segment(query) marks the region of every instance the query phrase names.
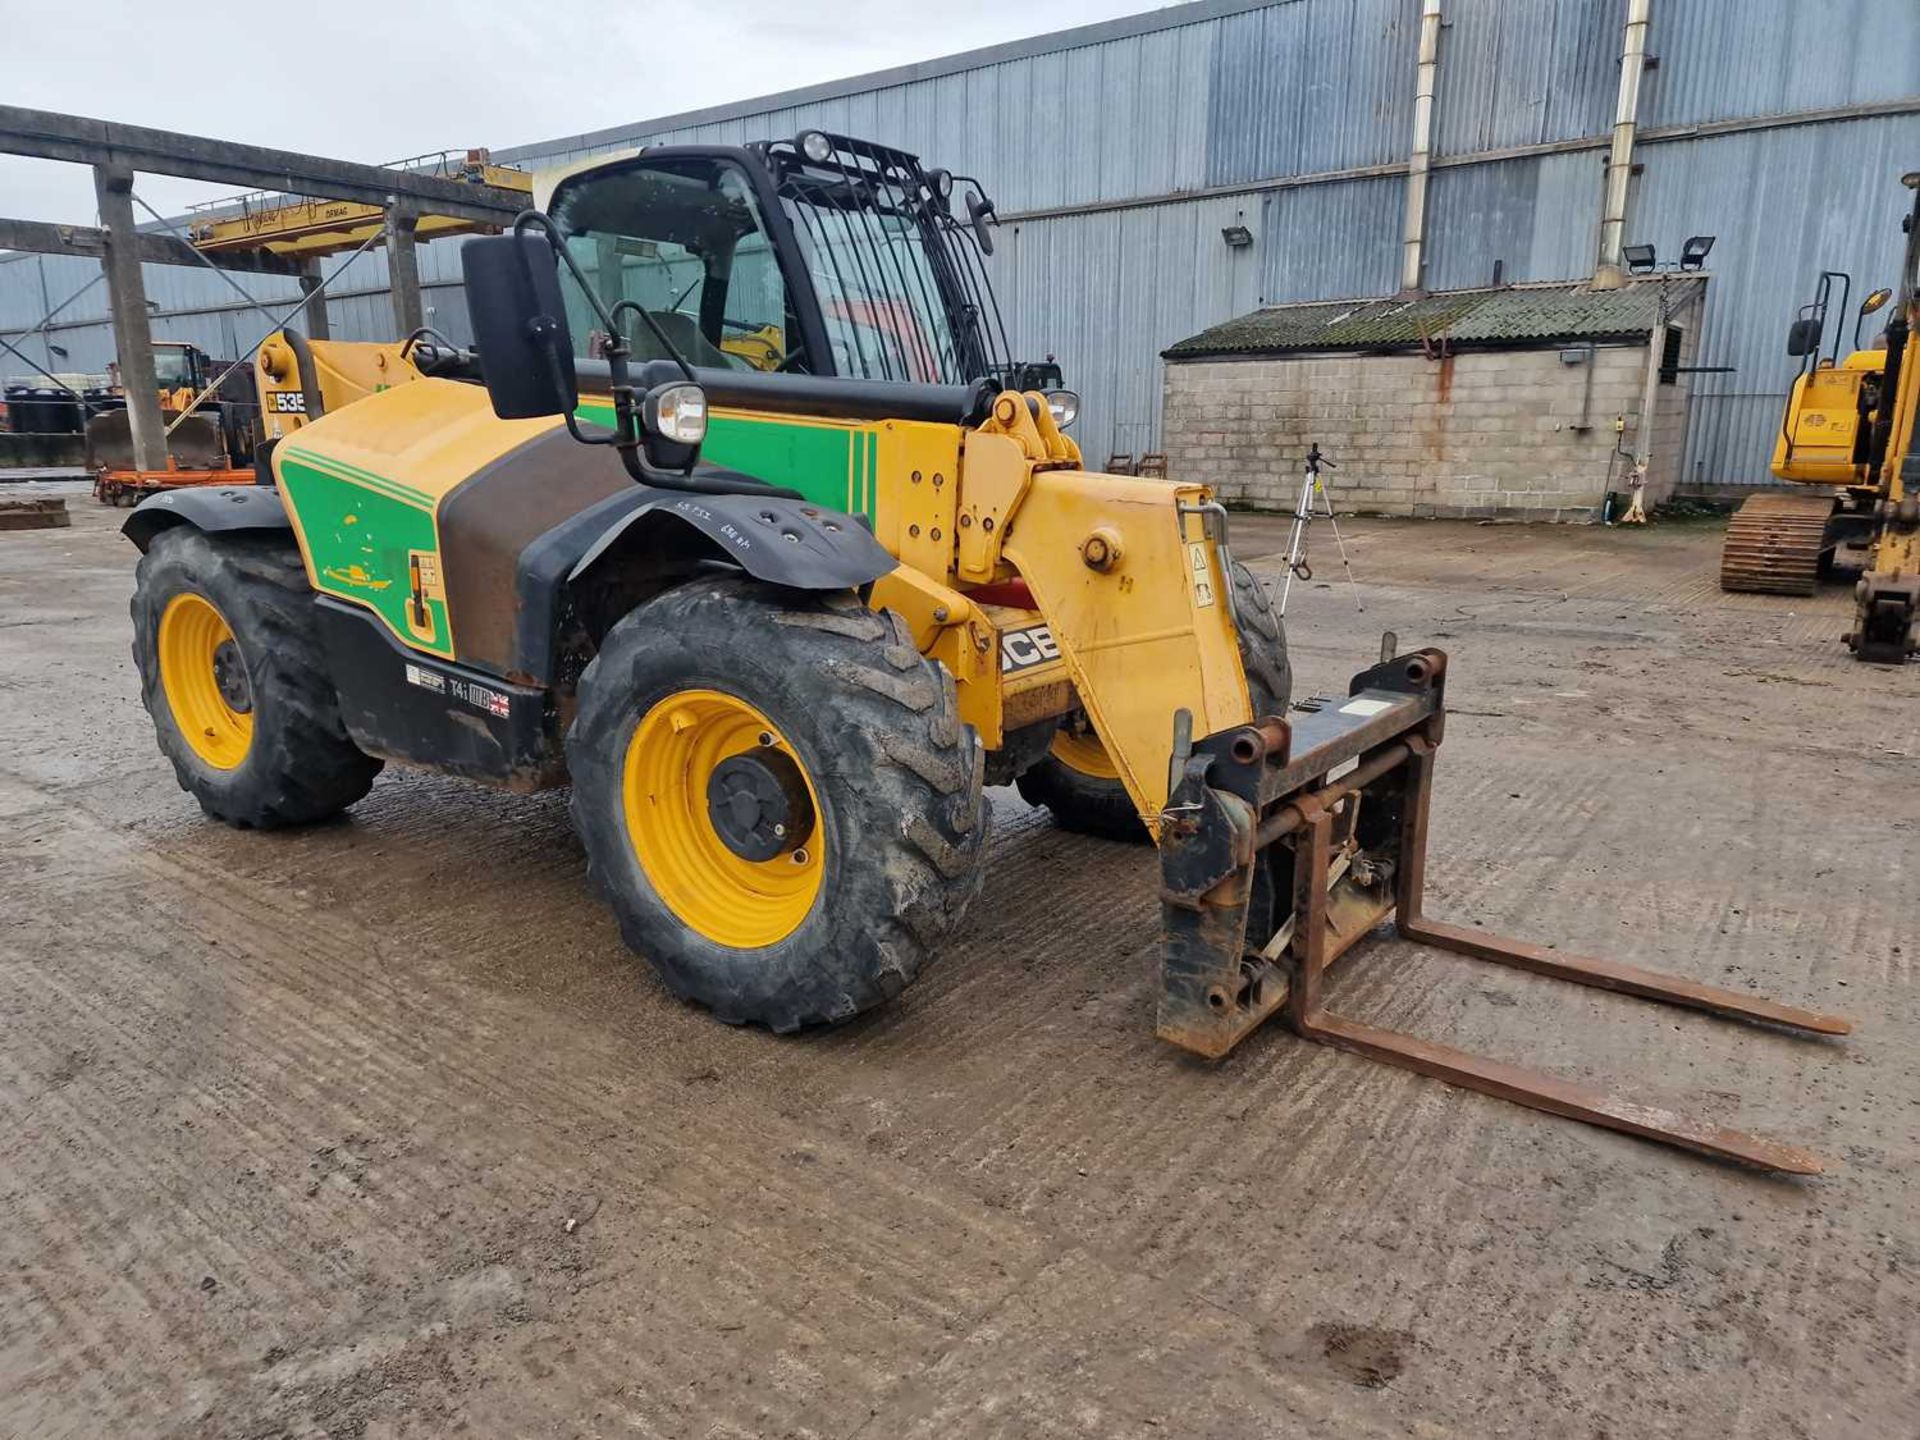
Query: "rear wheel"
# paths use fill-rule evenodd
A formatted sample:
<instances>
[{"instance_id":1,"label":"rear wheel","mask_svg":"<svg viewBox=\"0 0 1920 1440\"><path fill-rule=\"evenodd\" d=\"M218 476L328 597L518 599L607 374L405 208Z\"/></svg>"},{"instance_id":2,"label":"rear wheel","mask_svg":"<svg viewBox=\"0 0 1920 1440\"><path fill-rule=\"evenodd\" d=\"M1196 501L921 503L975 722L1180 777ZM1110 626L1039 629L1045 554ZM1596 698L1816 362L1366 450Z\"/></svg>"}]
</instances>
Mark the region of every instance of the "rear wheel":
<instances>
[{"instance_id":1,"label":"rear wheel","mask_svg":"<svg viewBox=\"0 0 1920 1440\"><path fill-rule=\"evenodd\" d=\"M184 524L157 534L140 561L131 611L134 629L133 655L160 750L172 763L179 783L211 816L236 826L265 828L315 821L335 814L366 794L383 765L354 746L344 727L311 609L312 597L298 553L287 540L257 535L211 536Z\"/></svg>"},{"instance_id":2,"label":"rear wheel","mask_svg":"<svg viewBox=\"0 0 1920 1440\"><path fill-rule=\"evenodd\" d=\"M595 882L608 898L629 946L649 959L670 989L730 1022L759 1022L781 1031L848 1018L895 995L914 979L961 916L983 879L982 753L972 730L959 723L952 678L920 655L898 617L869 610L850 595L808 597L730 577L688 584L645 604L614 626L580 682L578 714L567 739L573 814Z\"/></svg>"},{"instance_id":3,"label":"rear wheel","mask_svg":"<svg viewBox=\"0 0 1920 1440\"><path fill-rule=\"evenodd\" d=\"M1018 791L1029 803L1045 806L1064 829L1111 839L1142 843L1150 837L1115 767L1083 711L1064 722L1045 757L1016 780ZM1255 718L1284 714L1290 701L1292 678L1283 624L1266 586L1237 560L1230 567L1235 599L1240 654Z\"/></svg>"}]
</instances>

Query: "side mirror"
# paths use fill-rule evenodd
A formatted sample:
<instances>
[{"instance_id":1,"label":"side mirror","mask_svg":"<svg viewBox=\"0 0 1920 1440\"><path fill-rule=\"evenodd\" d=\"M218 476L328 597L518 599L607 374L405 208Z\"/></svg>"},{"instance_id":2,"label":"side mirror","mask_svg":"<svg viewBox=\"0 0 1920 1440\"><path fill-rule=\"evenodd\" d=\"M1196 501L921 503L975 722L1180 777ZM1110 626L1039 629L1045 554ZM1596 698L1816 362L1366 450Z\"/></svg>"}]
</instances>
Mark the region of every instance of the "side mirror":
<instances>
[{"instance_id":1,"label":"side mirror","mask_svg":"<svg viewBox=\"0 0 1920 1440\"><path fill-rule=\"evenodd\" d=\"M570 414L576 408L578 395L572 344L561 294L555 252L546 237L529 233L510 233L466 240L461 253L469 316L484 381L496 416L506 420Z\"/></svg>"},{"instance_id":2,"label":"side mirror","mask_svg":"<svg viewBox=\"0 0 1920 1440\"><path fill-rule=\"evenodd\" d=\"M1793 321L1790 327L1787 344L1787 353L1794 357L1802 357L1819 352L1823 327L1821 321L1814 317L1803 317Z\"/></svg>"},{"instance_id":3,"label":"side mirror","mask_svg":"<svg viewBox=\"0 0 1920 1440\"><path fill-rule=\"evenodd\" d=\"M1863 299L1858 312L1861 317L1873 314L1885 306L1892 296L1892 290L1888 287L1880 287L1872 291Z\"/></svg>"},{"instance_id":4,"label":"side mirror","mask_svg":"<svg viewBox=\"0 0 1920 1440\"><path fill-rule=\"evenodd\" d=\"M996 218L993 203L976 190L967 196L967 207L973 232L980 249L984 255L991 256L994 251L994 244L987 223L990 218Z\"/></svg>"}]
</instances>

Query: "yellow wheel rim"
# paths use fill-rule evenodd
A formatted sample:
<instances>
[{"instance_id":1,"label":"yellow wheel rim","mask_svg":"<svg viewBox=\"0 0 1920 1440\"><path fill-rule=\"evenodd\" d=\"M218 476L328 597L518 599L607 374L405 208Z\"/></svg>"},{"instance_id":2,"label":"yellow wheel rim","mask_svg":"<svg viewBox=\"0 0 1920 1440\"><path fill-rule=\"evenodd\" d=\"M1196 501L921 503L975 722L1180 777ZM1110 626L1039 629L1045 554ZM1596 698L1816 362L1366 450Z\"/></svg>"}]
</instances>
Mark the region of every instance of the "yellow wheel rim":
<instances>
[{"instance_id":1,"label":"yellow wheel rim","mask_svg":"<svg viewBox=\"0 0 1920 1440\"><path fill-rule=\"evenodd\" d=\"M630 844L652 887L682 922L715 944L742 949L762 948L783 941L801 926L820 896L826 869L826 842L818 793L804 763L772 721L757 708L731 695L714 690L686 690L661 699L639 720L629 741L623 769L623 807ZM709 786L718 767L729 758L764 750L779 752L796 766L811 802L812 817L803 834L785 836L782 852L766 860L747 859L722 839L709 810Z\"/></svg>"},{"instance_id":2,"label":"yellow wheel rim","mask_svg":"<svg viewBox=\"0 0 1920 1440\"><path fill-rule=\"evenodd\" d=\"M1121 777L1100 740L1090 732L1083 735L1063 727L1056 733L1049 748L1052 756L1068 768L1090 778L1119 781Z\"/></svg>"},{"instance_id":3,"label":"yellow wheel rim","mask_svg":"<svg viewBox=\"0 0 1920 1440\"><path fill-rule=\"evenodd\" d=\"M162 687L177 728L198 757L214 769L234 770L246 759L253 733L251 685L231 627L216 606L198 593L181 592L168 602L159 621L157 648Z\"/></svg>"}]
</instances>

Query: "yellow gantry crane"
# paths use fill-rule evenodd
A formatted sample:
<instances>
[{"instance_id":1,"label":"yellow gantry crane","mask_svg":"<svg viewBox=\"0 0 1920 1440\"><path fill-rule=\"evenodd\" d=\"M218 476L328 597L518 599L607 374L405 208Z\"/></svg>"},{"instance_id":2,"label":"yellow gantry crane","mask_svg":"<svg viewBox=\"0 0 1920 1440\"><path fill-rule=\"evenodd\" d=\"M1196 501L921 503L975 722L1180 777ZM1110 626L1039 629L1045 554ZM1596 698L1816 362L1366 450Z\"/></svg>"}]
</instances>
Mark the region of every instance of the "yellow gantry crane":
<instances>
[{"instance_id":1,"label":"yellow gantry crane","mask_svg":"<svg viewBox=\"0 0 1920 1440\"><path fill-rule=\"evenodd\" d=\"M292 259L318 258L355 249L366 243L388 221L383 207L370 203L318 199L257 192L195 207L200 216L191 223L190 234L193 245L207 254L258 248ZM532 177L525 171L494 164L487 149L472 149L462 152L448 151L394 163L394 168L427 172L439 177L531 195ZM423 213L416 223L415 234L422 240L494 229L479 222Z\"/></svg>"}]
</instances>

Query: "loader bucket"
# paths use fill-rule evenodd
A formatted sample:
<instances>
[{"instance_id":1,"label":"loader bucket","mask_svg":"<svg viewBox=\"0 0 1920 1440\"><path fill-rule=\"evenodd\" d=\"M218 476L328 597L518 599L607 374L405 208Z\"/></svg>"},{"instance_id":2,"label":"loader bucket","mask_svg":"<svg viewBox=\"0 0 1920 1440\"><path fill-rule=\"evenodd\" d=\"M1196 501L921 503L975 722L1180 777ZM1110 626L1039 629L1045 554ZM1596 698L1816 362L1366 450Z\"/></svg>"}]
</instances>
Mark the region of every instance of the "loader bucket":
<instances>
[{"instance_id":1,"label":"loader bucket","mask_svg":"<svg viewBox=\"0 0 1920 1440\"><path fill-rule=\"evenodd\" d=\"M1160 1037L1208 1059L1219 1059L1275 1013L1302 1036L1525 1105L1765 1170L1817 1175L1824 1164L1809 1152L1634 1101L1617 1094L1337 1016L1322 1005L1327 968L1391 919L1403 938L1475 958L1650 999L1817 1035L1846 1035L1849 1021L1606 960L1583 958L1429 919L1422 911L1430 786L1435 754L1443 736L1446 656L1435 649L1390 658L1354 677L1346 699L1315 702L1292 725L1277 716L1180 746L1177 716L1173 787L1160 829L1165 943L1157 1029Z\"/></svg>"},{"instance_id":2,"label":"loader bucket","mask_svg":"<svg viewBox=\"0 0 1920 1440\"><path fill-rule=\"evenodd\" d=\"M218 470L228 467L226 447L218 419L212 415L190 414L177 421L165 440L172 469L183 471ZM85 427L85 465L96 474L106 471L132 471L136 469L128 411L119 408L89 417Z\"/></svg>"}]
</instances>

